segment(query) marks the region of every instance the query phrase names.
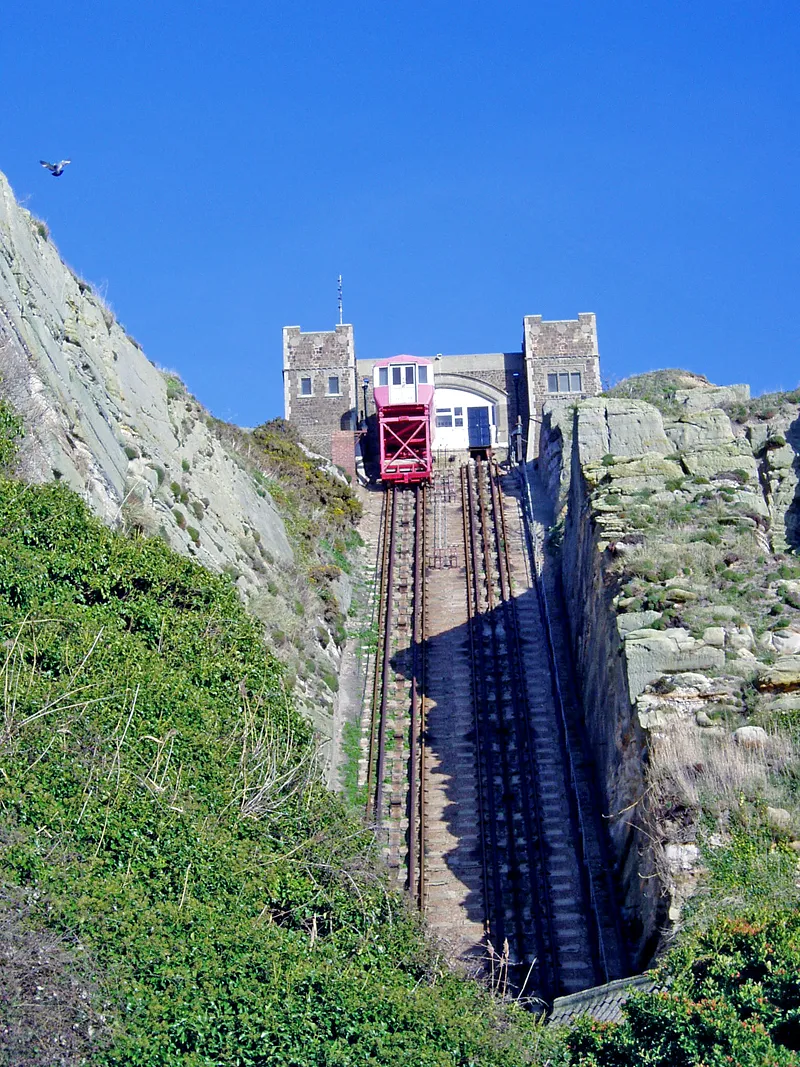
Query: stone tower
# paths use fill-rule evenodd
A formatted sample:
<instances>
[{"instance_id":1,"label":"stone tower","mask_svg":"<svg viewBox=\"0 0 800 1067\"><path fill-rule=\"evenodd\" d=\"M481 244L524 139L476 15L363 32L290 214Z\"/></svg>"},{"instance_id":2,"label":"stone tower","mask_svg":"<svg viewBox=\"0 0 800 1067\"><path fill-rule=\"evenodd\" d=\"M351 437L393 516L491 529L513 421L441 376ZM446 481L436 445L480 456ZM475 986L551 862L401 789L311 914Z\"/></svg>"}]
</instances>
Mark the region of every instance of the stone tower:
<instances>
[{"instance_id":1,"label":"stone tower","mask_svg":"<svg viewBox=\"0 0 800 1067\"><path fill-rule=\"evenodd\" d=\"M353 325L343 324L330 331L302 333L299 326L285 327L283 331L283 365L285 418L294 425L311 448L348 469L352 466L353 434L356 428L357 410L356 370ZM348 452L348 457L343 457L343 450Z\"/></svg>"},{"instance_id":2,"label":"stone tower","mask_svg":"<svg viewBox=\"0 0 800 1067\"><path fill-rule=\"evenodd\" d=\"M529 416L527 458L538 457L543 402L547 399L579 400L584 397L598 395L601 391L596 319L594 313L581 313L576 320L544 321L541 315L525 316L523 330L523 351L529 403Z\"/></svg>"}]
</instances>

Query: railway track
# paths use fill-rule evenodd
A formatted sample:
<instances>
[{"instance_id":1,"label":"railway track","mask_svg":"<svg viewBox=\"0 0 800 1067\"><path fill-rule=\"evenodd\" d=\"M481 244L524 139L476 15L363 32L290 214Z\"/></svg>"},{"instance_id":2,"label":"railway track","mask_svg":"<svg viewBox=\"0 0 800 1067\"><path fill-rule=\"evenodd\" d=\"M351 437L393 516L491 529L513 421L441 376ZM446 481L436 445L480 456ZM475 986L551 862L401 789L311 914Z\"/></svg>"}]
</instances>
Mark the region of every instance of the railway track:
<instances>
[{"instance_id":1,"label":"railway track","mask_svg":"<svg viewBox=\"0 0 800 1067\"><path fill-rule=\"evenodd\" d=\"M383 838L387 860L397 883L406 889L419 907L424 905L425 866L424 835L424 795L421 785L421 769L424 759L425 621L426 600L424 574L426 551L426 486L405 487L391 487L386 490L380 542L378 630L378 645L373 678L367 764L367 814Z\"/></svg>"},{"instance_id":2,"label":"railway track","mask_svg":"<svg viewBox=\"0 0 800 1067\"><path fill-rule=\"evenodd\" d=\"M579 709L569 682L566 639L555 590L542 573L541 545L523 493L517 491L510 509L496 465L485 458L438 474L430 488L387 488L379 552L379 638L369 721L367 772L368 814L378 829L396 883L406 889L454 958L489 972L500 991L544 1003L625 973L596 793L582 743Z\"/></svg>"}]
</instances>

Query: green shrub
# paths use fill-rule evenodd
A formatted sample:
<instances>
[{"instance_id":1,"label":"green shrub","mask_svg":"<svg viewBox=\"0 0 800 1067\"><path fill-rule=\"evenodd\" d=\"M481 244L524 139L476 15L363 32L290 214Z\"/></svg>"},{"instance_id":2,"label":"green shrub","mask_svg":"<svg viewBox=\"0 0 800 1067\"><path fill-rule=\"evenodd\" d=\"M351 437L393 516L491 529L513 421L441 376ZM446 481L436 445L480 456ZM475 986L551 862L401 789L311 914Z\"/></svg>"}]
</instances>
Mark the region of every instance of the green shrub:
<instances>
[{"instance_id":1,"label":"green shrub","mask_svg":"<svg viewBox=\"0 0 800 1067\"><path fill-rule=\"evenodd\" d=\"M533 1026L520 1012L502 1012L478 986L450 973L426 945L410 910L385 882L372 837L325 788L316 769L313 730L296 712L258 622L248 616L232 584L171 551L160 540L129 539L102 526L75 494L58 485L29 487L4 482L0 487L0 636L6 651L2 691L14 698L5 704L0 770L0 884L25 890L29 926L80 945L92 964L113 1035L110 1048L95 1047L90 1061L98 1067L172 1067L207 1064L332 1066L407 1065L522 1067Z\"/></svg>"},{"instance_id":2,"label":"green shrub","mask_svg":"<svg viewBox=\"0 0 800 1067\"><path fill-rule=\"evenodd\" d=\"M181 464L183 472L188 472L191 468L191 464L188 459L184 458Z\"/></svg>"},{"instance_id":3,"label":"green shrub","mask_svg":"<svg viewBox=\"0 0 800 1067\"><path fill-rule=\"evenodd\" d=\"M567 1040L572 1063L586 1067L710 1067L778 1067L794 1065L797 1061L788 1050L777 1047L761 1024L739 1018L731 1005L721 1000L695 1002L672 993L634 994L624 1007L625 1023L620 1025L581 1020Z\"/></svg>"},{"instance_id":4,"label":"green shrub","mask_svg":"<svg viewBox=\"0 0 800 1067\"><path fill-rule=\"evenodd\" d=\"M338 692L339 688L339 683L337 675L329 670L321 670L320 676L327 687L334 693Z\"/></svg>"},{"instance_id":5,"label":"green shrub","mask_svg":"<svg viewBox=\"0 0 800 1067\"><path fill-rule=\"evenodd\" d=\"M200 540L200 531L190 525L186 527L186 531L194 544L199 544Z\"/></svg>"},{"instance_id":6,"label":"green shrub","mask_svg":"<svg viewBox=\"0 0 800 1067\"><path fill-rule=\"evenodd\" d=\"M171 373L165 374L166 388L166 395L168 400L173 400L185 396L187 392L184 384L178 375Z\"/></svg>"},{"instance_id":7,"label":"green shrub","mask_svg":"<svg viewBox=\"0 0 800 1067\"><path fill-rule=\"evenodd\" d=\"M0 399L0 475L7 474L11 471L16 460L20 440L24 435L22 420L7 401Z\"/></svg>"}]
</instances>

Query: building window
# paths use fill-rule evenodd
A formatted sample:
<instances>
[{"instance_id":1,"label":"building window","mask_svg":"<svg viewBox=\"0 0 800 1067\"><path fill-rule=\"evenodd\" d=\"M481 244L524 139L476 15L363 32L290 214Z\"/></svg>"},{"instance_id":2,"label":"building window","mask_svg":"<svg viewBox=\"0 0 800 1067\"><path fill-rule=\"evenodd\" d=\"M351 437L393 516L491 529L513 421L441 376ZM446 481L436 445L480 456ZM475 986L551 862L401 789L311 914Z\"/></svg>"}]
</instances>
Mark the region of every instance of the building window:
<instances>
[{"instance_id":1,"label":"building window","mask_svg":"<svg viewBox=\"0 0 800 1067\"><path fill-rule=\"evenodd\" d=\"M388 386L388 367L379 367L378 372L378 386Z\"/></svg>"},{"instance_id":2,"label":"building window","mask_svg":"<svg viewBox=\"0 0 800 1067\"><path fill-rule=\"evenodd\" d=\"M439 428L453 428L453 418L452 409L436 408L436 426ZM460 423L463 425L463 418Z\"/></svg>"},{"instance_id":3,"label":"building window","mask_svg":"<svg viewBox=\"0 0 800 1067\"><path fill-rule=\"evenodd\" d=\"M331 396L336 396L340 395L340 381L338 375L330 375L328 378L328 388L327 393Z\"/></svg>"},{"instance_id":4,"label":"building window","mask_svg":"<svg viewBox=\"0 0 800 1067\"><path fill-rule=\"evenodd\" d=\"M392 385L398 386L402 384L402 368L399 366L392 366Z\"/></svg>"},{"instance_id":5,"label":"building window","mask_svg":"<svg viewBox=\"0 0 800 1067\"><path fill-rule=\"evenodd\" d=\"M312 396L312 378L309 376L304 376L300 378L300 396Z\"/></svg>"},{"instance_id":6,"label":"building window","mask_svg":"<svg viewBox=\"0 0 800 1067\"><path fill-rule=\"evenodd\" d=\"M414 385L414 365L410 365L405 367L405 385Z\"/></svg>"},{"instance_id":7,"label":"building window","mask_svg":"<svg viewBox=\"0 0 800 1067\"><path fill-rule=\"evenodd\" d=\"M454 424L456 428L463 427L463 407L454 407Z\"/></svg>"},{"instance_id":8,"label":"building window","mask_svg":"<svg viewBox=\"0 0 800 1067\"><path fill-rule=\"evenodd\" d=\"M547 389L548 393L578 393L582 392L582 376L580 372L563 372L561 373L551 373L547 375Z\"/></svg>"},{"instance_id":9,"label":"building window","mask_svg":"<svg viewBox=\"0 0 800 1067\"><path fill-rule=\"evenodd\" d=\"M428 376L427 373L428 369L426 365L419 364L418 369L418 380L419 384L427 384L428 380Z\"/></svg>"}]
</instances>

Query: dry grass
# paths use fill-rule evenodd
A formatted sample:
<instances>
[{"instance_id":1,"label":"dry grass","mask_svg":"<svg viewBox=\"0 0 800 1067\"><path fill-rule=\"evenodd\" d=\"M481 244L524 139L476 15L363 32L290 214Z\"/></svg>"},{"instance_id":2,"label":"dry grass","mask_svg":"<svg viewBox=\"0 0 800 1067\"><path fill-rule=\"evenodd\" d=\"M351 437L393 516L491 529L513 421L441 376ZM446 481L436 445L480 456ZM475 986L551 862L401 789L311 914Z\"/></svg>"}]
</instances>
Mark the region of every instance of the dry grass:
<instances>
[{"instance_id":1,"label":"dry grass","mask_svg":"<svg viewBox=\"0 0 800 1067\"><path fill-rule=\"evenodd\" d=\"M92 1054L109 1043L110 1029L92 963L76 939L40 929L30 923L31 906L23 890L0 885L0 1063L15 1067L55 1064L71 1067L87 1063Z\"/></svg>"},{"instance_id":2,"label":"dry grass","mask_svg":"<svg viewBox=\"0 0 800 1067\"><path fill-rule=\"evenodd\" d=\"M689 723L680 723L652 742L649 776L649 782L657 808L660 800L676 799L687 808L697 809L710 803L719 809L730 809L738 805L741 798L758 798L780 806L790 803L788 778L798 759L794 743L789 737L778 732L770 733L764 746L748 747L738 744L730 734L720 735L710 734Z\"/></svg>"}]
</instances>

